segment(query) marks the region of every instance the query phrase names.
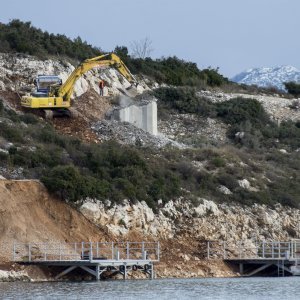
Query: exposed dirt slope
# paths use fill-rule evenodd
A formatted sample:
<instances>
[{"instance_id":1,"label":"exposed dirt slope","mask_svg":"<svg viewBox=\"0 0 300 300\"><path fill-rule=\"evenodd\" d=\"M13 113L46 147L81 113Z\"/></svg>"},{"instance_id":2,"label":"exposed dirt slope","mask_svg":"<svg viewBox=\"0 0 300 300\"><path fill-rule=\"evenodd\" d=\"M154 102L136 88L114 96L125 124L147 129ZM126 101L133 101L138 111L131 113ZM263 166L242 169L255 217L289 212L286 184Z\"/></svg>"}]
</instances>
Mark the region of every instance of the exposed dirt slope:
<instances>
[{"instance_id":1,"label":"exposed dirt slope","mask_svg":"<svg viewBox=\"0 0 300 300\"><path fill-rule=\"evenodd\" d=\"M74 101L73 100L72 106L79 114L78 118L73 119L67 118L56 118L52 120L54 127L61 133L77 137L82 140L87 142L91 142L98 143L99 139L95 133L91 129L91 122L92 122L104 119L105 113L109 110L111 106L107 97L102 97L97 94L93 89L89 89L86 93L83 94Z\"/></svg>"},{"instance_id":2,"label":"exposed dirt slope","mask_svg":"<svg viewBox=\"0 0 300 300\"><path fill-rule=\"evenodd\" d=\"M14 241L23 242L53 242L94 241L102 241L111 239L105 232L90 222L80 213L65 203L54 197L49 196L44 186L39 181L22 181L0 180L0 238L1 254L0 261L4 262L11 259L12 247Z\"/></svg>"}]
</instances>

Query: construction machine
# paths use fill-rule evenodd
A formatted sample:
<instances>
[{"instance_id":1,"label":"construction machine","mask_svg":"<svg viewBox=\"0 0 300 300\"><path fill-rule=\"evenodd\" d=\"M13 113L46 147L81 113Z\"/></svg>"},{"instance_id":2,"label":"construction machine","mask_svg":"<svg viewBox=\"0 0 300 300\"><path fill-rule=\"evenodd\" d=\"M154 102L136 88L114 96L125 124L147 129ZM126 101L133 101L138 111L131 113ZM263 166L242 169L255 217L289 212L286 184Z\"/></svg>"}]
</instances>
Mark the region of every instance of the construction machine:
<instances>
[{"instance_id":1,"label":"construction machine","mask_svg":"<svg viewBox=\"0 0 300 300\"><path fill-rule=\"evenodd\" d=\"M112 67L118 70L120 74L124 76L131 84L131 86L137 86L137 81L126 66L118 56L113 53L109 53L85 60L76 68L74 70L65 82L63 84L59 77L54 75L41 75L36 78L35 83L37 88L35 92L29 95L23 96L21 99L21 106L30 109L40 109L44 110L46 118L51 118L57 114L66 114L72 117L76 116L76 112L71 107L71 98L76 81L85 73L95 67Z\"/></svg>"}]
</instances>

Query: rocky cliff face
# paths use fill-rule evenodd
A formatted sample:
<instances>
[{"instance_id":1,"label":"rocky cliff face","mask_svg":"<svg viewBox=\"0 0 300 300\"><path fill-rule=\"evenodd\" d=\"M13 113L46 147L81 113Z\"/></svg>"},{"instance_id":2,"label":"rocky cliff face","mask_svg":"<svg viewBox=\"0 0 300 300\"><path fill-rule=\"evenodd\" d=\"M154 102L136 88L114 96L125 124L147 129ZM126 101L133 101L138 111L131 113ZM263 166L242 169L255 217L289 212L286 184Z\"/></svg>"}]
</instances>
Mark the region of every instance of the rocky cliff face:
<instances>
[{"instance_id":1,"label":"rocky cliff face","mask_svg":"<svg viewBox=\"0 0 300 300\"><path fill-rule=\"evenodd\" d=\"M237 205L219 204L209 200L199 198L196 203L192 203L184 198L180 198L175 201L170 201L161 207L158 213L154 213L152 209L148 207L145 202L138 202L135 204L130 204L126 199L122 205L115 205L111 206L108 202L104 204L98 201L88 200L80 207L80 211L90 220L96 224L106 228L109 233L120 237L128 235L133 231L158 239L171 239L176 237L180 233L184 232L191 238L202 240L225 240L231 242L235 242L239 240L287 240L299 236L300 210L278 205L274 208L270 208L263 205L254 205L250 207Z\"/></svg>"},{"instance_id":2,"label":"rocky cliff face","mask_svg":"<svg viewBox=\"0 0 300 300\"><path fill-rule=\"evenodd\" d=\"M64 82L74 69L73 65L67 62L49 59L45 60L40 60L34 57L20 54L0 54L0 90L25 91L35 90L34 89L33 81L37 75L58 75ZM74 98L78 97L86 92L90 87L99 92L98 84L100 77L107 82L104 93L105 95L110 94L119 94L121 90L126 90L131 84L114 69L100 69L95 68L85 74L77 80L74 90ZM138 92L140 93L149 88L142 82L138 87Z\"/></svg>"},{"instance_id":3,"label":"rocky cliff face","mask_svg":"<svg viewBox=\"0 0 300 300\"><path fill-rule=\"evenodd\" d=\"M105 204L98 201L88 200L80 206L80 210L89 220L106 230L109 235L115 236L120 240L126 238L133 239L140 238L160 241L161 247L161 261L156 268L157 277L230 277L239 275L221 261L224 246L212 246L211 260L206 260L207 254L207 241L225 241L228 248L237 253L238 245L241 241L247 245L247 249L253 249L256 241L266 241L277 240L286 241L300 236L299 224L300 220L300 210L279 206L272 208L261 205L255 205L248 207L237 205L216 204L215 202L204 199L198 199L197 203L193 203L181 197L175 201L171 201L161 206L157 214L143 202L132 204L125 200L123 204L111 206L109 202Z\"/></svg>"}]
</instances>

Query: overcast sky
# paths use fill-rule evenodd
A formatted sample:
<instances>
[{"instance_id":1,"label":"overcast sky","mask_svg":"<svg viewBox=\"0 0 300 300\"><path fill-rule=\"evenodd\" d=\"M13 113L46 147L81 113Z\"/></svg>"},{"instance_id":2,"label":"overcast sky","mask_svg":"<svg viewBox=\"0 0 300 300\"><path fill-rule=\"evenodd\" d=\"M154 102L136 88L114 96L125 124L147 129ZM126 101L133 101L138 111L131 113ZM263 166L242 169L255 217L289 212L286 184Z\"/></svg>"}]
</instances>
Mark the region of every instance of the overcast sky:
<instances>
[{"instance_id":1,"label":"overcast sky","mask_svg":"<svg viewBox=\"0 0 300 300\"><path fill-rule=\"evenodd\" d=\"M0 0L0 22L6 23L15 18L25 21L31 21L33 25L51 33L60 33L72 38L79 36L90 44L97 46L104 50L112 51L116 45L124 45L129 47L132 41L139 40L147 37L152 41L153 51L151 55L153 58L172 55L195 62L202 68L209 66L220 68L220 72L226 76L231 77L248 68L265 66L290 65L300 68L300 41L299 37L300 23L300 0L105 0Z\"/></svg>"}]
</instances>

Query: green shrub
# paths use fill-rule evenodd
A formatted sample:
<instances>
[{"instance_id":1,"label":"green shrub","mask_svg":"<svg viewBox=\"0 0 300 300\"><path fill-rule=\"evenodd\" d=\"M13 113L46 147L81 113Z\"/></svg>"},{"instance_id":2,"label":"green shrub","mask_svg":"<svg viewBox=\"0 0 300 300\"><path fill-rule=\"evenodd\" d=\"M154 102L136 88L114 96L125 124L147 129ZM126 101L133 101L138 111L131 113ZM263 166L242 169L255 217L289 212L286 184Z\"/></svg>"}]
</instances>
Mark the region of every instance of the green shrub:
<instances>
[{"instance_id":1,"label":"green shrub","mask_svg":"<svg viewBox=\"0 0 300 300\"><path fill-rule=\"evenodd\" d=\"M160 100L159 105L161 104L176 110L180 113L195 113L204 116L214 116L214 106L210 101L203 97L198 97L196 94L196 90L192 88L159 88L154 91L154 96Z\"/></svg>"},{"instance_id":2,"label":"green shrub","mask_svg":"<svg viewBox=\"0 0 300 300\"><path fill-rule=\"evenodd\" d=\"M268 116L263 107L258 101L254 99L239 98L235 98L228 101L221 102L216 104L217 116L227 123L233 125L239 124L243 123L247 121L251 123L252 126L257 127L265 126L266 124L271 123Z\"/></svg>"},{"instance_id":3,"label":"green shrub","mask_svg":"<svg viewBox=\"0 0 300 300\"><path fill-rule=\"evenodd\" d=\"M219 184L225 186L231 190L233 190L237 188L239 186L237 181L236 177L230 174L226 173L222 173L217 176L217 180Z\"/></svg>"},{"instance_id":4,"label":"green shrub","mask_svg":"<svg viewBox=\"0 0 300 300\"><path fill-rule=\"evenodd\" d=\"M37 124L38 122L38 120L36 116L30 113L26 113L26 114L20 116L20 120L27 124Z\"/></svg>"},{"instance_id":5,"label":"green shrub","mask_svg":"<svg viewBox=\"0 0 300 300\"><path fill-rule=\"evenodd\" d=\"M212 159L211 162L212 165L218 168L223 167L227 164L226 163L224 159L220 157L216 157Z\"/></svg>"},{"instance_id":6,"label":"green shrub","mask_svg":"<svg viewBox=\"0 0 300 300\"><path fill-rule=\"evenodd\" d=\"M295 82L288 82L284 83L285 87L289 94L290 94L296 97L299 97L300 93L300 84Z\"/></svg>"},{"instance_id":7,"label":"green shrub","mask_svg":"<svg viewBox=\"0 0 300 300\"><path fill-rule=\"evenodd\" d=\"M84 199L87 197L101 199L107 196L110 190L110 186L108 182L104 180L99 180L93 177L89 176L85 176L80 174L79 169L74 166L70 165L64 166L57 166L45 173L41 180L45 185L48 189L51 192L58 195L63 199L74 201Z\"/></svg>"},{"instance_id":8,"label":"green shrub","mask_svg":"<svg viewBox=\"0 0 300 300\"><path fill-rule=\"evenodd\" d=\"M9 156L8 155L7 153L0 151L0 161L2 162L6 162L7 161Z\"/></svg>"},{"instance_id":9,"label":"green shrub","mask_svg":"<svg viewBox=\"0 0 300 300\"><path fill-rule=\"evenodd\" d=\"M14 125L9 125L8 123L4 122L2 122L0 128L0 135L2 136L6 139L11 142L20 143L24 141L23 137L22 132L19 128Z\"/></svg>"}]
</instances>

